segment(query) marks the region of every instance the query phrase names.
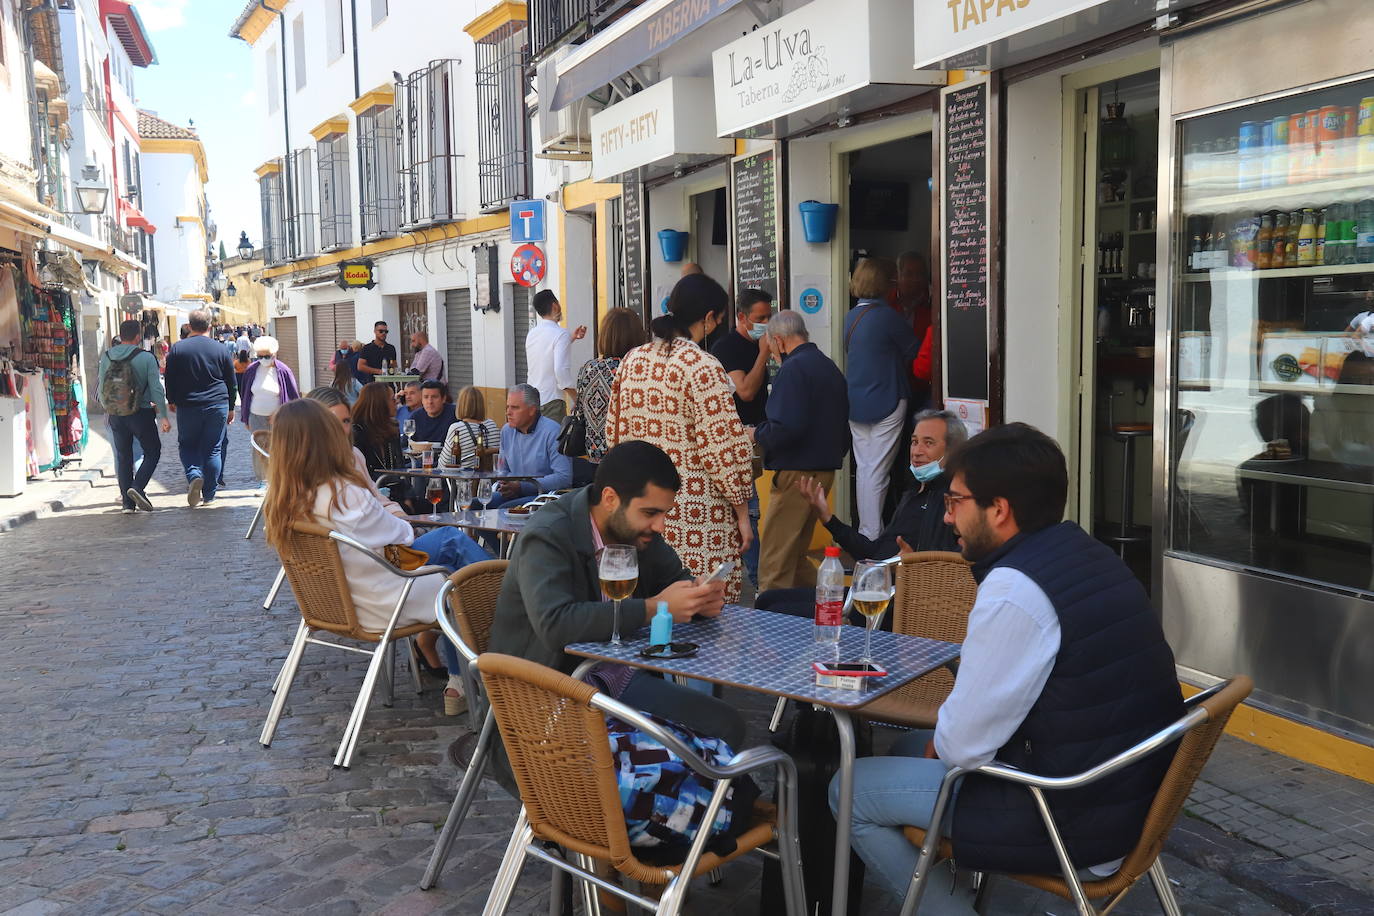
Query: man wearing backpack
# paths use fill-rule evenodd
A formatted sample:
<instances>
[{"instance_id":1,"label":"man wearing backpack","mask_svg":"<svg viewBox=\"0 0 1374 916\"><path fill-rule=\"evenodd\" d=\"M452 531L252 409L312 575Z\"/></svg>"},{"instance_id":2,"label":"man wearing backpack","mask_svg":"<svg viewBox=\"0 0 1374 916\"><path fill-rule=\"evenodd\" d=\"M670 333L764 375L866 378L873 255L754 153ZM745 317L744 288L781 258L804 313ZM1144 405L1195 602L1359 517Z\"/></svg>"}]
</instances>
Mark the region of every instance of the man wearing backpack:
<instances>
[{"instance_id":1,"label":"man wearing backpack","mask_svg":"<svg viewBox=\"0 0 1374 916\"><path fill-rule=\"evenodd\" d=\"M104 352L100 357L97 389L101 404L107 414L112 435L117 477L124 514L133 514L138 507L150 512L154 508L144 492L159 462L161 445L156 422L160 420L162 432L170 432L167 404L157 361L153 354L141 348L142 328L138 320L126 320L120 324L120 342ZM143 459L136 474L134 468L134 441L142 447Z\"/></svg>"}]
</instances>

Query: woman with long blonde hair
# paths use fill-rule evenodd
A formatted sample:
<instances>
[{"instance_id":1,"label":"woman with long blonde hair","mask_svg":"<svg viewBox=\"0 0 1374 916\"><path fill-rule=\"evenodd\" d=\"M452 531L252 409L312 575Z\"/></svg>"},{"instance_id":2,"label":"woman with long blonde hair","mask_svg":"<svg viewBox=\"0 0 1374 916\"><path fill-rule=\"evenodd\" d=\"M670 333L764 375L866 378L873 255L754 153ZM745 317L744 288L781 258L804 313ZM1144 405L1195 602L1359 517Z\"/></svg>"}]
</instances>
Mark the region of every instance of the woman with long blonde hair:
<instances>
[{"instance_id":1,"label":"woman with long blonde hair","mask_svg":"<svg viewBox=\"0 0 1374 916\"><path fill-rule=\"evenodd\" d=\"M273 417L269 484L265 505L267 539L275 548L283 544L295 522L308 522L331 528L378 552L390 545L405 545L428 554L428 563L451 570L490 556L466 535L454 528L437 528L417 538L409 523L388 511L369 486L355 462L351 442L338 418L324 405L307 397L281 406ZM383 632L405 582L355 550L341 547L341 557L360 625L369 631ZM444 580L440 574L416 578L396 625L432 622L435 599ZM465 709L457 671L450 671L452 695L445 691L446 711L455 716ZM432 642L423 647L432 665L439 665Z\"/></svg>"}]
</instances>

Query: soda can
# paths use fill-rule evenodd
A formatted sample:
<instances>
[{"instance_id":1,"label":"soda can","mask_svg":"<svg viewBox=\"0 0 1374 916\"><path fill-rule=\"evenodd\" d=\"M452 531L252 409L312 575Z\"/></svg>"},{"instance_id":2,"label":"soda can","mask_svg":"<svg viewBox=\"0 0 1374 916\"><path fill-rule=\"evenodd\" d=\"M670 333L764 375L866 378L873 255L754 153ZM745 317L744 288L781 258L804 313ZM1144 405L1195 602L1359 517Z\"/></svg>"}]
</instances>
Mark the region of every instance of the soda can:
<instances>
[{"instance_id":1,"label":"soda can","mask_svg":"<svg viewBox=\"0 0 1374 916\"><path fill-rule=\"evenodd\" d=\"M1258 150L1262 144L1262 134L1258 123L1254 121L1245 121L1240 124L1238 143L1239 151L1243 154Z\"/></svg>"},{"instance_id":2,"label":"soda can","mask_svg":"<svg viewBox=\"0 0 1374 916\"><path fill-rule=\"evenodd\" d=\"M1289 179L1289 158L1288 151L1290 124L1288 116L1278 116L1271 120L1272 141L1268 151L1268 163L1269 186L1283 186Z\"/></svg>"},{"instance_id":3,"label":"soda can","mask_svg":"<svg viewBox=\"0 0 1374 916\"><path fill-rule=\"evenodd\" d=\"M1374 97L1367 97L1362 99L1358 107L1358 117L1357 136L1374 136Z\"/></svg>"},{"instance_id":4,"label":"soda can","mask_svg":"<svg viewBox=\"0 0 1374 916\"><path fill-rule=\"evenodd\" d=\"M1289 181L1293 183L1307 180L1307 169L1306 154L1312 142L1308 134L1308 118L1306 112L1298 112L1289 115Z\"/></svg>"}]
</instances>

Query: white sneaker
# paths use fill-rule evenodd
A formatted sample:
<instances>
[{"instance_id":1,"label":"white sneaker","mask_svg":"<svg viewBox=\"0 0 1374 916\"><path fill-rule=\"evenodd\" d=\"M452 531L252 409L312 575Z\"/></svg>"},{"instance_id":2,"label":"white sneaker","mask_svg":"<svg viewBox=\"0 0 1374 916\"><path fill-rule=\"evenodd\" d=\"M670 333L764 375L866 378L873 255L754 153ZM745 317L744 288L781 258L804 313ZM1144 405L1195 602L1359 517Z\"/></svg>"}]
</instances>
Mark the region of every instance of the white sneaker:
<instances>
[{"instance_id":1,"label":"white sneaker","mask_svg":"<svg viewBox=\"0 0 1374 916\"><path fill-rule=\"evenodd\" d=\"M126 495L135 503L137 508L150 512L154 511L154 507L146 495L131 487L126 491Z\"/></svg>"},{"instance_id":2,"label":"white sneaker","mask_svg":"<svg viewBox=\"0 0 1374 916\"><path fill-rule=\"evenodd\" d=\"M137 510L133 508L121 508L121 514L135 514Z\"/></svg>"},{"instance_id":3,"label":"white sneaker","mask_svg":"<svg viewBox=\"0 0 1374 916\"><path fill-rule=\"evenodd\" d=\"M189 507L197 507L202 501L202 496L203 480L200 478L195 478L190 481L187 494L187 502Z\"/></svg>"}]
</instances>

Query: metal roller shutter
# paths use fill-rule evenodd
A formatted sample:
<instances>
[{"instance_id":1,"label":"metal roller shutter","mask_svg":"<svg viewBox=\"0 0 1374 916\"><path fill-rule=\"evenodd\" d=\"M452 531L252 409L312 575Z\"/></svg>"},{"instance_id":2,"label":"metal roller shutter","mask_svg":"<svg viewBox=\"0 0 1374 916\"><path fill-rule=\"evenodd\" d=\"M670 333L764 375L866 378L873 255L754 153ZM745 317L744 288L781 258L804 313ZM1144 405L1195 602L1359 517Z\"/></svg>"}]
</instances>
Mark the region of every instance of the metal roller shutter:
<instances>
[{"instance_id":1,"label":"metal roller shutter","mask_svg":"<svg viewBox=\"0 0 1374 916\"><path fill-rule=\"evenodd\" d=\"M532 312L532 294L529 288L513 285L512 305L514 312L514 353L515 383L528 383L528 367L525 341L533 323Z\"/></svg>"},{"instance_id":2,"label":"metal roller shutter","mask_svg":"<svg viewBox=\"0 0 1374 916\"><path fill-rule=\"evenodd\" d=\"M327 385L332 381L333 375L328 366L339 341L346 339L351 340L357 338L357 330L355 326L353 302L343 302L311 306L312 348L312 362L314 370L314 386Z\"/></svg>"},{"instance_id":3,"label":"metal roller shutter","mask_svg":"<svg viewBox=\"0 0 1374 916\"><path fill-rule=\"evenodd\" d=\"M471 294L469 289L461 288L444 291L447 374L450 391L456 395L462 388L473 384L472 321Z\"/></svg>"},{"instance_id":4,"label":"metal roller shutter","mask_svg":"<svg viewBox=\"0 0 1374 916\"><path fill-rule=\"evenodd\" d=\"M302 368L299 358L299 337L297 327L297 319L293 317L280 317L273 319L273 334L279 342L278 358L296 373L300 373Z\"/></svg>"}]
</instances>

